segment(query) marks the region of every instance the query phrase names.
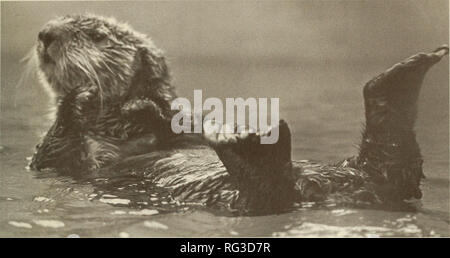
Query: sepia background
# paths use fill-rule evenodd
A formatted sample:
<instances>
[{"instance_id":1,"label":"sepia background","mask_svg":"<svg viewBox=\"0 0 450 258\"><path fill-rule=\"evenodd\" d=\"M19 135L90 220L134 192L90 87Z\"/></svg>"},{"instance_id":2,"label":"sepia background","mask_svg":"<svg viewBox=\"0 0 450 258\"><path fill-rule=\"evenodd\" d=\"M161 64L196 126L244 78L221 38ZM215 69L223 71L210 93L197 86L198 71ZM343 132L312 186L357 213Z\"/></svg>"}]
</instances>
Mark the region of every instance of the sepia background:
<instances>
[{"instance_id":1,"label":"sepia background","mask_svg":"<svg viewBox=\"0 0 450 258\"><path fill-rule=\"evenodd\" d=\"M93 190L87 185L77 185L69 178L59 177L41 178L38 173L26 171L25 167L36 143L48 127L48 98L33 76L19 83L24 68L20 61L36 42L37 34L45 22L59 15L88 12L117 18L128 22L137 30L150 35L159 47L165 50L179 95L192 98L194 89L203 89L203 97L280 97L281 116L287 120L293 132L293 154L296 159L312 159L330 163L356 154L363 121L362 88L365 82L395 63L420 51L429 51L449 41L449 9L447 0L417 1L251 1L77 2L1 2L1 115L0 150L0 236L64 236L75 234L82 236L193 236L320 236L437 235L450 236L449 227L449 69L447 57L428 73L420 99L417 136L422 149L426 179L421 212L416 213L345 209L313 210L304 209L276 216L233 218L217 216L203 211L188 211L181 213L143 217L128 215L111 215L118 209L127 212L132 208L114 207L85 198ZM168 225L168 229L145 228L145 222L150 220ZM52 221L61 227L38 226L35 222L41 220ZM32 228L14 226L10 221L28 223Z\"/></svg>"}]
</instances>

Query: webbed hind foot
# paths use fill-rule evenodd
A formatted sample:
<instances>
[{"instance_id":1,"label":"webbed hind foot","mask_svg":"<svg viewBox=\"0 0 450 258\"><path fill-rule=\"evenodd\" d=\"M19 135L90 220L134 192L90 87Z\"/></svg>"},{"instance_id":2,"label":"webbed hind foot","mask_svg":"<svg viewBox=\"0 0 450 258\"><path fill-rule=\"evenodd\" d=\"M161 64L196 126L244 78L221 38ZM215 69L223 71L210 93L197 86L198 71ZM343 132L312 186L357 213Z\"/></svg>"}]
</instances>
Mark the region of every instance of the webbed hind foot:
<instances>
[{"instance_id":1,"label":"webbed hind foot","mask_svg":"<svg viewBox=\"0 0 450 258\"><path fill-rule=\"evenodd\" d=\"M224 130L226 126L222 127L221 131L217 132L209 122L204 125L204 137L215 150L221 160L234 180L240 192L240 196L236 205L237 209L246 213L250 212L263 213L283 210L291 205L295 196L294 189L295 179L292 171L291 156L291 136L290 131L287 125L284 121L280 121L279 126L263 133L258 133L245 130L237 133L228 133ZM261 144L261 136L273 133L273 130L279 130L279 140L274 144Z\"/></svg>"},{"instance_id":2,"label":"webbed hind foot","mask_svg":"<svg viewBox=\"0 0 450 258\"><path fill-rule=\"evenodd\" d=\"M358 167L368 173L380 188L380 192L388 200L400 201L411 198L421 198L420 182L424 177L422 170L422 159L419 146L416 140L413 129L417 114L417 101L426 72L449 52L448 46L444 45L429 53L419 53L393 66L367 83L364 88L364 96L366 123L358 159Z\"/></svg>"},{"instance_id":3,"label":"webbed hind foot","mask_svg":"<svg viewBox=\"0 0 450 258\"><path fill-rule=\"evenodd\" d=\"M440 61L442 57L448 54L449 50L448 46L444 45L429 53L419 53L408 58L396 64L370 81L365 85L363 93L365 102L366 122L367 129L388 131L399 130L410 130L414 125L417 113L417 102L421 87L426 73L432 66Z\"/></svg>"}]
</instances>

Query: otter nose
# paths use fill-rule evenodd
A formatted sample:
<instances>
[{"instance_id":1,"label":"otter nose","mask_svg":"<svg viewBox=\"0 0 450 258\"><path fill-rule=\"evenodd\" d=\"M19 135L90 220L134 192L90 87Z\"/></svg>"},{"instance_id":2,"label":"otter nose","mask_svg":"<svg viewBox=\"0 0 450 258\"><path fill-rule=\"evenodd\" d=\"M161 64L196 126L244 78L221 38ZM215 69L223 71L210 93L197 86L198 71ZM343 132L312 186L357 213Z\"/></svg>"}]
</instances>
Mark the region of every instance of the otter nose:
<instances>
[{"instance_id":1,"label":"otter nose","mask_svg":"<svg viewBox=\"0 0 450 258\"><path fill-rule=\"evenodd\" d=\"M44 31L39 32L38 37L39 40L44 44L44 48L47 49L52 42L57 38L57 34L53 31L44 30Z\"/></svg>"}]
</instances>

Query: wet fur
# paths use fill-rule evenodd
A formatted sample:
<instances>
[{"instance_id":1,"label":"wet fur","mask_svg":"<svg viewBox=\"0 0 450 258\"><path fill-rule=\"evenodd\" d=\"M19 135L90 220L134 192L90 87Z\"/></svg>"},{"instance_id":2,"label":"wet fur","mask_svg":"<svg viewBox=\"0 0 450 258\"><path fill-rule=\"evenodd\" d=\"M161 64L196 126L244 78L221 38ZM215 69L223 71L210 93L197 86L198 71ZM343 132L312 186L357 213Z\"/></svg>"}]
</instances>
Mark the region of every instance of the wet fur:
<instances>
[{"instance_id":1,"label":"wet fur","mask_svg":"<svg viewBox=\"0 0 450 258\"><path fill-rule=\"evenodd\" d=\"M280 123L280 141L276 144L263 146L259 144L259 133L226 135L219 133L206 136L207 142L197 138L190 142L187 136L174 136L170 130L170 102L175 97L164 57L148 38L113 20L94 16L69 16L49 23L44 31L55 25L62 26L69 20L70 33L80 29L82 34L67 38L69 44L60 46L63 50L54 68L42 65L46 58L40 51L41 70L56 95L58 104L57 117L54 124L38 147L31 164L36 169L55 168L61 171L105 167L91 174L130 173L143 176L156 185L166 189L174 199L236 211L241 214L262 214L285 211L291 208L294 202L311 201L353 204L376 204L397 203L412 197L421 198L420 183L423 176L421 155L413 130L417 109L417 99L425 72L448 53L448 47L442 47L429 54L418 54L395 66L371 80L364 88L366 123L359 155L334 165L323 165L306 161L291 161L291 134L285 121ZM100 28L101 33L109 31L109 36L98 41L91 34ZM106 47L109 39L116 45L110 48ZM72 46L74 42L83 43L76 49Z\"/></svg>"},{"instance_id":2,"label":"wet fur","mask_svg":"<svg viewBox=\"0 0 450 258\"><path fill-rule=\"evenodd\" d=\"M171 132L169 127L171 116L170 103L176 96L170 81L170 76L162 51L155 47L149 38L132 30L128 25L120 23L113 19L90 15L72 15L56 19L46 24L40 34L42 38L37 47L37 57L40 62L39 73L44 85L48 85L55 96L60 108L69 105L67 99L73 99L71 104L73 123L80 123L72 129L81 131L84 150L83 158L75 155L74 159L85 158L86 167L98 168L120 157L119 146L123 142L143 133L153 133L162 139ZM46 37L56 37L49 47L45 45ZM65 116L67 112L58 112L58 116ZM68 162L68 167L72 166L74 162Z\"/></svg>"}]
</instances>

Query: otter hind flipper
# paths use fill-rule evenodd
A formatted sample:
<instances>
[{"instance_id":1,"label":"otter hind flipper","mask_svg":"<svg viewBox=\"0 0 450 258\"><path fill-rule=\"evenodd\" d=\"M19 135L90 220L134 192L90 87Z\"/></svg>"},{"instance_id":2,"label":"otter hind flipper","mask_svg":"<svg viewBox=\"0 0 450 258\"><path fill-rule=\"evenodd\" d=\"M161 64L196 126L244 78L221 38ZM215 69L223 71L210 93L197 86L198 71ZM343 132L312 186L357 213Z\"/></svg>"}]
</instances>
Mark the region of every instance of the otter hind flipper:
<instances>
[{"instance_id":1,"label":"otter hind flipper","mask_svg":"<svg viewBox=\"0 0 450 258\"><path fill-rule=\"evenodd\" d=\"M205 125L205 137L209 143L216 151L218 155L227 167L236 165L237 160L241 161L241 160L256 167L263 167L273 169L282 167L290 164L291 160L291 135L290 130L286 122L281 120L278 126L271 129L265 132L253 132L246 130L236 133L227 133L222 130L221 132L211 132L212 130L207 129L208 124ZM275 129L279 131L279 140L274 144L261 144L261 136L269 134ZM235 173L236 169L232 169L229 173Z\"/></svg>"},{"instance_id":2,"label":"otter hind flipper","mask_svg":"<svg viewBox=\"0 0 450 258\"><path fill-rule=\"evenodd\" d=\"M365 85L363 91L365 106L367 127L384 127L385 130L396 129L411 129L414 124L417 112L417 100L426 73L432 66L440 61L442 57L448 54L449 49L446 44L429 53L419 53L408 58L396 64L371 80Z\"/></svg>"},{"instance_id":3,"label":"otter hind flipper","mask_svg":"<svg viewBox=\"0 0 450 258\"><path fill-rule=\"evenodd\" d=\"M216 152L236 184L240 192L240 196L236 205L238 209L245 213L250 212L262 213L279 211L293 203L295 181L292 170L291 157L291 135L287 123L281 120L278 126L273 128L269 131L262 133L257 133L245 131L238 133L228 133L222 132L218 133L208 128L208 124L204 125L205 133L205 137ZM279 140L274 144L261 144L261 137L265 134L270 134L274 130L279 130Z\"/></svg>"},{"instance_id":4,"label":"otter hind flipper","mask_svg":"<svg viewBox=\"0 0 450 258\"><path fill-rule=\"evenodd\" d=\"M358 167L367 172L380 188L386 199L402 200L412 198L421 198L420 182L424 175L422 169L422 159L419 146L413 129L417 114L417 101L426 72L435 64L439 62L449 51L448 45L444 45L429 53L419 53L396 64L367 83L363 91L365 107L366 124L364 130L358 160Z\"/></svg>"}]
</instances>

